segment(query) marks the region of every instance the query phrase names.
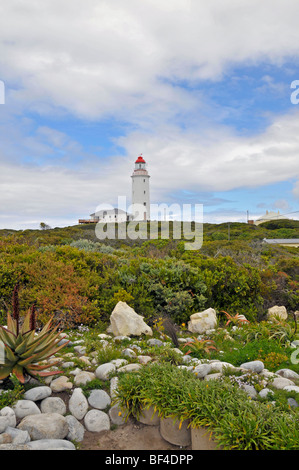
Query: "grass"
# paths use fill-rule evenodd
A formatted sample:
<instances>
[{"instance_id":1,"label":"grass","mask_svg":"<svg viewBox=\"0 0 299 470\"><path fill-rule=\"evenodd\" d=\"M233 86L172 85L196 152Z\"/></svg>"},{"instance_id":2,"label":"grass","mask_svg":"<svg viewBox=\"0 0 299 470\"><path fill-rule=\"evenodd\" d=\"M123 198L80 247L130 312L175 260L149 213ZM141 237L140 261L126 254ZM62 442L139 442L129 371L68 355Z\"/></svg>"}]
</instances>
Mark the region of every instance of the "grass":
<instances>
[{"instance_id":1,"label":"grass","mask_svg":"<svg viewBox=\"0 0 299 470\"><path fill-rule=\"evenodd\" d=\"M224 449L253 450L298 450L299 435L298 420L299 412L290 409L286 410L279 402L275 405L268 402L250 400L246 393L226 379L222 381L202 381L195 378L187 371L166 363L164 364L153 364L133 374L120 376L117 399L130 415L138 416L142 408L147 408L151 406L156 410L161 418L172 418L179 421L190 420L190 427L209 427L212 431L213 439Z\"/></svg>"}]
</instances>

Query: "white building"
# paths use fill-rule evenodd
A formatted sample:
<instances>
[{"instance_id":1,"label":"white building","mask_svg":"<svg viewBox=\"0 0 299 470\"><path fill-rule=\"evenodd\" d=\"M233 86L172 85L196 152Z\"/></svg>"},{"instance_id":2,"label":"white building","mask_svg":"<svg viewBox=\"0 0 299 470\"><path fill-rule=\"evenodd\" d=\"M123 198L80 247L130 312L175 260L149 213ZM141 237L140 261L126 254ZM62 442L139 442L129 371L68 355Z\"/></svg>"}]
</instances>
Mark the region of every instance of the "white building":
<instances>
[{"instance_id":1,"label":"white building","mask_svg":"<svg viewBox=\"0 0 299 470\"><path fill-rule=\"evenodd\" d=\"M257 219L254 223L256 225L258 225L264 222L272 220L289 219L281 214L280 214L279 210L276 212L269 211L267 210L265 214Z\"/></svg>"},{"instance_id":2,"label":"white building","mask_svg":"<svg viewBox=\"0 0 299 470\"><path fill-rule=\"evenodd\" d=\"M144 220L142 221L150 220L150 200L149 179L150 177L146 168L146 163L141 154L135 162L135 168L131 177L132 179L132 212L134 220Z\"/></svg>"},{"instance_id":3,"label":"white building","mask_svg":"<svg viewBox=\"0 0 299 470\"><path fill-rule=\"evenodd\" d=\"M95 222L105 223L109 223L113 222L118 223L126 222L132 220L132 215L129 214L125 211L121 209L116 208L112 208L114 209L102 210L97 212L90 215L92 221Z\"/></svg>"}]
</instances>

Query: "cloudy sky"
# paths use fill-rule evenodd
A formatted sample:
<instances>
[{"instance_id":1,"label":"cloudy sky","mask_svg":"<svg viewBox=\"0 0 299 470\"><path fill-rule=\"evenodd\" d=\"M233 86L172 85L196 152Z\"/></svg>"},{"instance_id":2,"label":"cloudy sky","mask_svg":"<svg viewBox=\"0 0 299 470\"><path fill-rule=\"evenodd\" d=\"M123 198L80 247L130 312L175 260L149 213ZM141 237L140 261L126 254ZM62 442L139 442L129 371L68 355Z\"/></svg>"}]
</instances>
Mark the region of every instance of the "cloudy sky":
<instances>
[{"instance_id":1,"label":"cloudy sky","mask_svg":"<svg viewBox=\"0 0 299 470\"><path fill-rule=\"evenodd\" d=\"M15 0L9 0L0 4L0 228L37 228L42 221L53 227L77 224L78 218L87 217L102 203L116 205L118 196L131 197L131 175L136 158L142 153L151 176L151 203L203 204L205 222L246 221L247 211L253 220L269 209L299 219L299 80L299 0Z\"/></svg>"}]
</instances>

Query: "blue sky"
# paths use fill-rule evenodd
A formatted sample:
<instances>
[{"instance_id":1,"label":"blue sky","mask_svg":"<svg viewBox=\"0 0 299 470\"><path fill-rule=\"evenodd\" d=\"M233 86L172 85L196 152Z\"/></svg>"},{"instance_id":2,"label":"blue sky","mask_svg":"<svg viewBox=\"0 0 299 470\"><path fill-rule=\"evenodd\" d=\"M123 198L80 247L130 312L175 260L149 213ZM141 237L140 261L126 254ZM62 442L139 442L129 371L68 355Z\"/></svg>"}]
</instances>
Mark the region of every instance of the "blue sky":
<instances>
[{"instance_id":1,"label":"blue sky","mask_svg":"<svg viewBox=\"0 0 299 470\"><path fill-rule=\"evenodd\" d=\"M42 221L54 226L76 225L78 218L87 217L102 203L117 204L117 196L126 196L130 205L131 175L136 158L142 152L151 176L151 199L152 203L203 204L205 222L246 221L247 211L253 220L269 210L279 211L299 220L299 106L291 102L291 83L299 78L299 33L296 20L299 10L298 0L246 0L239 2L232 0L166 0L162 3L155 0L127 0L64 0L63 5L57 0L25 1L12 0L1 6L0 33L0 79L5 86L5 104L0 104L0 228L37 228Z\"/></svg>"}]
</instances>

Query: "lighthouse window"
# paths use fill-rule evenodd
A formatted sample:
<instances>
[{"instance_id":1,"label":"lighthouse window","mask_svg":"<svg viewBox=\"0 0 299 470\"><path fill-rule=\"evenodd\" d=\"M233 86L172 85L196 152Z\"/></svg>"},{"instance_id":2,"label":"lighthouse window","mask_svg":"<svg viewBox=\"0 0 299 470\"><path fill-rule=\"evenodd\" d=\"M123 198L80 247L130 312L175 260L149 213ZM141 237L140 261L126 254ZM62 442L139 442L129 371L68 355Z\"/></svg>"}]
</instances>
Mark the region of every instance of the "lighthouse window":
<instances>
[{"instance_id":1,"label":"lighthouse window","mask_svg":"<svg viewBox=\"0 0 299 470\"><path fill-rule=\"evenodd\" d=\"M145 184L145 180L144 178L144 182Z\"/></svg>"},{"instance_id":2,"label":"lighthouse window","mask_svg":"<svg viewBox=\"0 0 299 470\"><path fill-rule=\"evenodd\" d=\"M144 202L144 206L146 206L146 202Z\"/></svg>"},{"instance_id":3,"label":"lighthouse window","mask_svg":"<svg viewBox=\"0 0 299 470\"><path fill-rule=\"evenodd\" d=\"M146 194L146 191L144 189L144 194Z\"/></svg>"}]
</instances>

